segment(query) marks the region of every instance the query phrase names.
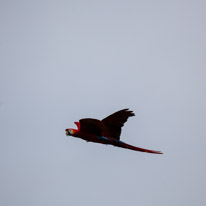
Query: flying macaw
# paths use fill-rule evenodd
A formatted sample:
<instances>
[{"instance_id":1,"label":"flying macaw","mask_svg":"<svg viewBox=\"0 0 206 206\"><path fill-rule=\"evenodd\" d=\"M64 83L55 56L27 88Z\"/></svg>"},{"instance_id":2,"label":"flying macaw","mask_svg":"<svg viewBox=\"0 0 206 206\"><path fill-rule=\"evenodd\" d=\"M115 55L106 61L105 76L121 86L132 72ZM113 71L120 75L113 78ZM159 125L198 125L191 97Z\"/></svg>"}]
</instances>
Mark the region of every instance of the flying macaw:
<instances>
[{"instance_id":1,"label":"flying macaw","mask_svg":"<svg viewBox=\"0 0 206 206\"><path fill-rule=\"evenodd\" d=\"M73 122L77 125L77 129L65 129L65 132L67 136L71 136L75 137L80 138L87 141L88 142L92 142L106 144L133 150L143 152L159 154L163 154L163 153L159 151L155 151L141 148L130 145L121 141L120 140L121 129L124 125L128 118L135 115L133 112L128 109L124 109L114 113L107 117L102 120L93 119L91 118L87 118L79 120L79 122Z\"/></svg>"}]
</instances>

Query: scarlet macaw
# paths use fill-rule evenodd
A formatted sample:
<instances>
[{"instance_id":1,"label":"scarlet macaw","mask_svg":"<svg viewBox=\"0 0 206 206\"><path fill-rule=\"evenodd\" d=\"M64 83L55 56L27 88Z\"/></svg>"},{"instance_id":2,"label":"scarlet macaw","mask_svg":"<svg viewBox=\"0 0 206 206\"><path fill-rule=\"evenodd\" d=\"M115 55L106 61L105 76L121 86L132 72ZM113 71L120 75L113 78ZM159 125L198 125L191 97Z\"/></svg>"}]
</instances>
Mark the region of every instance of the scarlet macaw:
<instances>
[{"instance_id":1,"label":"scarlet macaw","mask_svg":"<svg viewBox=\"0 0 206 206\"><path fill-rule=\"evenodd\" d=\"M155 151L141 148L130 145L121 141L120 140L121 129L128 118L135 115L133 112L128 109L124 109L110 115L102 120L93 119L89 118L79 120L79 122L74 122L77 126L78 129L65 129L65 132L67 136L69 135L75 137L80 138L87 141L88 142L92 142L105 144L109 144L115 146L129 149L142 152L152 153L159 154L163 154L163 153L159 151Z\"/></svg>"}]
</instances>

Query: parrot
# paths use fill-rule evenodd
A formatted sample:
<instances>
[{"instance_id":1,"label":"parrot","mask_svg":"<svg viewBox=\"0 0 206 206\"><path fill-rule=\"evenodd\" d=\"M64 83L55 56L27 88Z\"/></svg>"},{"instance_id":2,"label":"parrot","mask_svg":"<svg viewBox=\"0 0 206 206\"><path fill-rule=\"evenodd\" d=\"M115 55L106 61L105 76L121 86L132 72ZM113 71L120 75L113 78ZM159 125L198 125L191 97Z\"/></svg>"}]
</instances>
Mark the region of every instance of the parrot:
<instances>
[{"instance_id":1,"label":"parrot","mask_svg":"<svg viewBox=\"0 0 206 206\"><path fill-rule=\"evenodd\" d=\"M163 154L162 152L158 151L151 150L138 147L128 144L120 140L120 137L122 128L129 117L135 116L134 112L129 110L130 109L123 109L121 110L116 112L112 114L101 120L90 118L88 118L80 119L79 122L73 122L77 125L77 129L73 129L69 128L65 129L65 132L66 136L72 136L78 138L80 138L88 142L99 143L108 145L112 145L114 146L132 150L142 152L157 154Z\"/></svg>"}]
</instances>

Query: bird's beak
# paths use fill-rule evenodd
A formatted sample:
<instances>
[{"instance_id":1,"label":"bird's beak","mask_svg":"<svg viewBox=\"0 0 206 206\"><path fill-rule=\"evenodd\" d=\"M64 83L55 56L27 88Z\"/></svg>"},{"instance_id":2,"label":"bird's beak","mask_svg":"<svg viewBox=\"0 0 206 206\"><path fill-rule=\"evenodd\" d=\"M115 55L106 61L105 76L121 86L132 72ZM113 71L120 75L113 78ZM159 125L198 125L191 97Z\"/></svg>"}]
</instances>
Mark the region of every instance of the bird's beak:
<instances>
[{"instance_id":1,"label":"bird's beak","mask_svg":"<svg viewBox=\"0 0 206 206\"><path fill-rule=\"evenodd\" d=\"M69 136L69 132L66 130L65 132L66 136Z\"/></svg>"}]
</instances>

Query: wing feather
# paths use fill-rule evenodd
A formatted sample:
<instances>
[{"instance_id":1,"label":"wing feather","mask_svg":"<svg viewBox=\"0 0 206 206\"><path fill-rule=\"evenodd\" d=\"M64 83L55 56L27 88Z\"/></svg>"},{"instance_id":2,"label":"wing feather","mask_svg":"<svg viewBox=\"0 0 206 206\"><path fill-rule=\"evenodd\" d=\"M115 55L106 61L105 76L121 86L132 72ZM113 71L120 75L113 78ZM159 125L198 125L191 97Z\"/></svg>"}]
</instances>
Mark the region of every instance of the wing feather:
<instances>
[{"instance_id":1,"label":"wing feather","mask_svg":"<svg viewBox=\"0 0 206 206\"><path fill-rule=\"evenodd\" d=\"M109 132L110 136L118 140L120 139L121 129L124 125L128 118L136 115L133 112L128 109L124 109L110 115L102 120L102 121L107 128Z\"/></svg>"},{"instance_id":2,"label":"wing feather","mask_svg":"<svg viewBox=\"0 0 206 206\"><path fill-rule=\"evenodd\" d=\"M101 121L96 119L86 118L84 119L79 120L80 124L80 131L81 133L85 133L94 135L98 136L102 136L102 130L103 130Z\"/></svg>"}]
</instances>

